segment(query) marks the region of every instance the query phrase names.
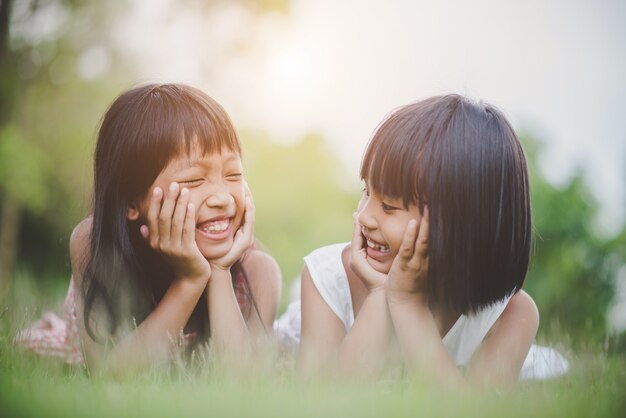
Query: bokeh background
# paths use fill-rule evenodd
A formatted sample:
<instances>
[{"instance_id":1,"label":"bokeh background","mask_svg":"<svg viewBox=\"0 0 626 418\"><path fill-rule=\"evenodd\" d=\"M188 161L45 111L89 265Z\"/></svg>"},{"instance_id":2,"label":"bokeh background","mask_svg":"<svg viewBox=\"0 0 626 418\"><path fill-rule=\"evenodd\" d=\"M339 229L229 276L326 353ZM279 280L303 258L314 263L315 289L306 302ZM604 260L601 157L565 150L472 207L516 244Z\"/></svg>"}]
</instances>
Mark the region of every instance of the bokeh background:
<instances>
[{"instance_id":1,"label":"bokeh background","mask_svg":"<svg viewBox=\"0 0 626 418\"><path fill-rule=\"evenodd\" d=\"M316 247L350 239L352 217L360 191L358 164L371 132L392 108L435 94L457 92L496 104L508 115L523 141L530 164L536 239L533 260L525 287L538 304L542 319L540 339L558 334L574 345L606 344L609 336L622 351L626 324L626 116L626 3L620 0L580 1L473 1L243 0L221 1L177 0L0 0L0 276L4 305L9 308L16 292L50 293L37 309L58 308L70 275L67 245L73 226L90 213L93 150L99 120L110 102L122 91L141 82L181 81L200 87L224 106L234 121L244 145L244 166L257 204L257 235L281 265L285 282L282 308L288 301L291 283L302 267L302 257Z\"/></svg>"}]
</instances>

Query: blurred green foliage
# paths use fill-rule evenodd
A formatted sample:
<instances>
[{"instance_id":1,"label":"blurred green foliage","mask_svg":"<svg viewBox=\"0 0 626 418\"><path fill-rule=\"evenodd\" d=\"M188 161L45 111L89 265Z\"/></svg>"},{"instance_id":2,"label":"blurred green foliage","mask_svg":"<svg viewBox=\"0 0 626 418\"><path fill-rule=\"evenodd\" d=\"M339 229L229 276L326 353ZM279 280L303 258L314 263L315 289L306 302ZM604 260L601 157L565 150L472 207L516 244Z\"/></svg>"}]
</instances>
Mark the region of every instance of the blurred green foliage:
<instances>
[{"instance_id":1,"label":"blurred green foliage","mask_svg":"<svg viewBox=\"0 0 626 418\"><path fill-rule=\"evenodd\" d=\"M602 341L608 331L606 319L607 308L613 300L616 274L619 269L626 261L625 227L613 237L607 238L598 235L596 224L599 213L599 205L586 184L583 173L579 171L559 188L546 180L537 164L542 148L540 143L528 136L522 138L526 151L529 165L535 236L534 249L525 289L531 294L539 308L544 332L565 331L574 341Z\"/></svg>"},{"instance_id":2,"label":"blurred green foliage","mask_svg":"<svg viewBox=\"0 0 626 418\"><path fill-rule=\"evenodd\" d=\"M349 177L359 180L357 175L349 176L337 160L331 154L321 137L311 135L292 145L279 145L266 136L245 131L242 135L246 176L254 195L257 212L256 232L259 239L275 257L281 266L286 286L299 274L303 266L303 257L315 248L331 243L351 240L352 214L355 210L359 195L358 186L350 186Z\"/></svg>"},{"instance_id":3,"label":"blurred green foliage","mask_svg":"<svg viewBox=\"0 0 626 418\"><path fill-rule=\"evenodd\" d=\"M123 12L123 7L105 2L92 2L49 0L41 4L57 3L69 14L53 37L38 40L16 37L11 41L11 59L2 63L0 84L3 103L12 102L10 112L0 125L0 204L10 198L18 200L22 213L17 245L18 269L32 273L45 280L49 277L69 277L67 242L72 227L88 214L92 176L92 156L99 119L114 97L133 83L134 74L131 62L117 54L109 32L116 15ZM542 331L549 332L556 326L576 340L601 341L607 331L606 312L613 295L616 271L625 263L626 230L616 231L615 238L596 235L594 224L598 214L598 206L585 184L583 173L577 173L563 186L557 187L546 180L536 163L541 155L540 144L528 135L524 140L530 167L536 238L533 260L525 287L536 301L542 316ZM285 281L284 302L289 284L302 268L302 257L316 247L351 239L352 219L359 195L358 174L346 172L329 150L323 138L313 134L287 145L249 127L241 131L246 177L253 191L257 210L256 234L280 264ZM110 54L110 72L97 79L85 80L77 75L76 65L81 53L94 45L104 46ZM268 1L270 11L285 10L287 2Z\"/></svg>"}]
</instances>

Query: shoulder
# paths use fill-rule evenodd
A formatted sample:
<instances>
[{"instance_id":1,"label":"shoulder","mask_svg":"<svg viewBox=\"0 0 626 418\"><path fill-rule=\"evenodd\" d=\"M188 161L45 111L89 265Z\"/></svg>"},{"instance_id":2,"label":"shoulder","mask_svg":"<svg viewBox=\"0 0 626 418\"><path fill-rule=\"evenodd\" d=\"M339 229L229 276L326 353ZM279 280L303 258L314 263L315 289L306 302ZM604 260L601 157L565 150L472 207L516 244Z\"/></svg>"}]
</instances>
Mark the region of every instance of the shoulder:
<instances>
[{"instance_id":1,"label":"shoulder","mask_svg":"<svg viewBox=\"0 0 626 418\"><path fill-rule=\"evenodd\" d=\"M88 260L92 229L92 217L90 216L81 221L73 230L70 237L69 249L73 275L76 280L80 280L81 275L77 274L85 268Z\"/></svg>"},{"instance_id":2,"label":"shoulder","mask_svg":"<svg viewBox=\"0 0 626 418\"><path fill-rule=\"evenodd\" d=\"M314 250L306 256L304 258L305 264L314 279L318 280L322 277L333 277L337 274L343 272L343 260L346 248L350 245L347 243L339 243L318 248Z\"/></svg>"},{"instance_id":3,"label":"shoulder","mask_svg":"<svg viewBox=\"0 0 626 418\"><path fill-rule=\"evenodd\" d=\"M90 241L93 221L91 216L86 218L76 225L73 230L70 237L70 251L74 252L82 250Z\"/></svg>"},{"instance_id":4,"label":"shoulder","mask_svg":"<svg viewBox=\"0 0 626 418\"><path fill-rule=\"evenodd\" d=\"M282 282L281 271L275 259L269 253L256 249L252 249L246 256L242 263L251 286L256 293L262 289L264 293L280 293Z\"/></svg>"},{"instance_id":5,"label":"shoulder","mask_svg":"<svg viewBox=\"0 0 626 418\"><path fill-rule=\"evenodd\" d=\"M499 387L503 385L513 386L517 380L536 334L539 322L539 315L535 304L531 297L525 292L521 290L511 297L498 319L484 338L479 349L473 356L467 370L466 375L482 385L486 383Z\"/></svg>"},{"instance_id":6,"label":"shoulder","mask_svg":"<svg viewBox=\"0 0 626 418\"><path fill-rule=\"evenodd\" d=\"M534 339L539 325L539 315L537 307L532 298L525 291L521 290L512 296L502 313L490 331L496 331L507 334L512 333L518 334L524 339Z\"/></svg>"}]
</instances>

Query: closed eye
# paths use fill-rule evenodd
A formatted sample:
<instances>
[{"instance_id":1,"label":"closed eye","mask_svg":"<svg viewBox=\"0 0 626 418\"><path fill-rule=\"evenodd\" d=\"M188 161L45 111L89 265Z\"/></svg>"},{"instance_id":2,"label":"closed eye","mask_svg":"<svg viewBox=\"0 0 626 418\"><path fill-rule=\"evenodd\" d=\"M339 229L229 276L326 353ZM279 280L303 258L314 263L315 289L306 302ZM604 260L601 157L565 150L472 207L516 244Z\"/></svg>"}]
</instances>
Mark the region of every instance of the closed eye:
<instances>
[{"instance_id":1,"label":"closed eye","mask_svg":"<svg viewBox=\"0 0 626 418\"><path fill-rule=\"evenodd\" d=\"M385 211L390 211L399 210L400 208L386 204L385 202L382 202L382 209Z\"/></svg>"},{"instance_id":2,"label":"closed eye","mask_svg":"<svg viewBox=\"0 0 626 418\"><path fill-rule=\"evenodd\" d=\"M183 184L189 187L193 187L201 184L204 180L204 178L195 178L191 179L185 180L178 182L181 184Z\"/></svg>"},{"instance_id":3,"label":"closed eye","mask_svg":"<svg viewBox=\"0 0 626 418\"><path fill-rule=\"evenodd\" d=\"M226 175L226 179L230 181L240 181L243 175L242 173L233 173L231 174Z\"/></svg>"}]
</instances>

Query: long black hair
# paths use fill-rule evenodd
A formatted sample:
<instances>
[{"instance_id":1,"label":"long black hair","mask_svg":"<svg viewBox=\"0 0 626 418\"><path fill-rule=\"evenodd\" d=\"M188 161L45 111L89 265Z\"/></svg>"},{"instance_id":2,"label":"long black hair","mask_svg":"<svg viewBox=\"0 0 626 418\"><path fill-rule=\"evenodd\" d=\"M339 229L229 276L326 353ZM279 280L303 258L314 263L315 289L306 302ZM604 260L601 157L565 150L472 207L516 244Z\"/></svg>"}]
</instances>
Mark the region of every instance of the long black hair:
<instances>
[{"instance_id":1,"label":"long black hair","mask_svg":"<svg viewBox=\"0 0 626 418\"><path fill-rule=\"evenodd\" d=\"M527 165L522 147L514 131L502 113L490 104L477 103L458 95L451 94L427 99L398 109L380 124L367 147L361 166L361 175L378 193L403 200L406 209L411 204L418 205L420 212L427 203L430 216L428 290L433 300L463 314L473 312L504 298L522 287L528 268L532 238L532 223Z\"/></svg>"},{"instance_id":2,"label":"long black hair","mask_svg":"<svg viewBox=\"0 0 626 418\"><path fill-rule=\"evenodd\" d=\"M225 148L241 155L241 146L231 121L224 109L215 101L198 89L179 84L151 84L134 88L122 94L113 102L104 116L99 130L94 160L94 184L93 215L89 258L83 275L84 319L88 335L96 341L103 335L113 339L118 331L140 324L158 304L174 278L174 272L161 256L150 248L139 233L139 221L128 221L127 216L130 205L145 195L156 178L172 158L198 144L205 153L218 152ZM197 333L201 340L209 336L207 298L201 297L188 322L186 331ZM240 259L231 269L233 280L243 276L246 299L251 302L258 314ZM98 313L97 330L92 329L90 318L94 311Z\"/></svg>"}]
</instances>

